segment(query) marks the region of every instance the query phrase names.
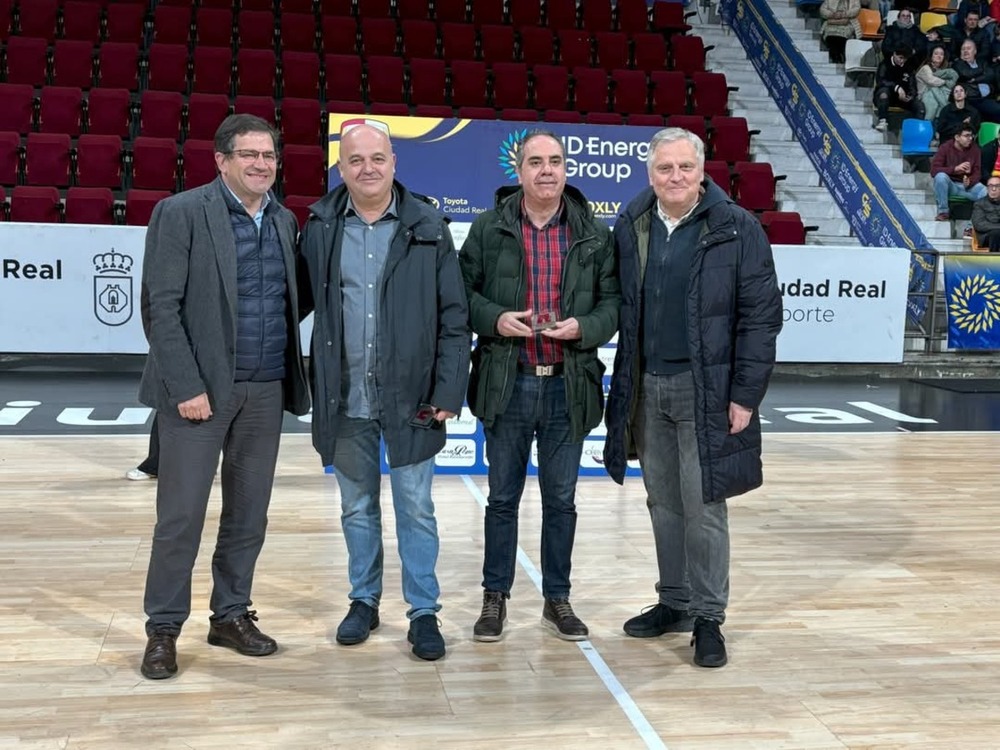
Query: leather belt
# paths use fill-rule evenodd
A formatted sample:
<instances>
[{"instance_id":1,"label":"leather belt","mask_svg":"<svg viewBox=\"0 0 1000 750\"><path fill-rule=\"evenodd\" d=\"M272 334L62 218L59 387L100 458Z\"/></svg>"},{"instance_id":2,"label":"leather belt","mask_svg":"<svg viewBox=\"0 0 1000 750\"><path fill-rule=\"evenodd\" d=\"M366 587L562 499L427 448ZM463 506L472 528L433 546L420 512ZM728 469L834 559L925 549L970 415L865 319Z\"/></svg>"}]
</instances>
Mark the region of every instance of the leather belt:
<instances>
[{"instance_id":1,"label":"leather belt","mask_svg":"<svg viewBox=\"0 0 1000 750\"><path fill-rule=\"evenodd\" d=\"M539 377L549 377L562 375L563 371L563 363L558 363L547 365L528 365L518 361L517 367L518 371L525 374L533 375Z\"/></svg>"}]
</instances>

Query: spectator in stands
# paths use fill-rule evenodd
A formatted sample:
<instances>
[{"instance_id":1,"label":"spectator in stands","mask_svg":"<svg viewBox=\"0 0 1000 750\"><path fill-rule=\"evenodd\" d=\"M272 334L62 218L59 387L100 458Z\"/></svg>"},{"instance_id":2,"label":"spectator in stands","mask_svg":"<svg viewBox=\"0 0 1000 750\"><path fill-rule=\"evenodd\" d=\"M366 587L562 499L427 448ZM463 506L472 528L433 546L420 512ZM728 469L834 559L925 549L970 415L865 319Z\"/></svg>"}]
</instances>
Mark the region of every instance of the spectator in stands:
<instances>
[{"instance_id":1,"label":"spectator in stands","mask_svg":"<svg viewBox=\"0 0 1000 750\"><path fill-rule=\"evenodd\" d=\"M916 60L922 62L926 57L928 45L928 39L915 23L912 10L905 9L900 11L896 21L887 27L881 46L882 55L884 59L890 58L896 50L911 49Z\"/></svg>"},{"instance_id":2,"label":"spectator in stands","mask_svg":"<svg viewBox=\"0 0 1000 750\"><path fill-rule=\"evenodd\" d=\"M951 140L960 128L967 125L977 131L981 123L981 117L978 111L967 103L966 85L957 82L953 87L949 97L949 103L942 108L936 120L935 131L940 142Z\"/></svg>"},{"instance_id":3,"label":"spectator in stands","mask_svg":"<svg viewBox=\"0 0 1000 750\"><path fill-rule=\"evenodd\" d=\"M151 479L155 479L158 474L159 452L158 422L155 411L149 439L147 456L140 464L126 472L126 478L133 481L139 481Z\"/></svg>"},{"instance_id":4,"label":"spectator in stands","mask_svg":"<svg viewBox=\"0 0 1000 750\"><path fill-rule=\"evenodd\" d=\"M841 63L845 62L846 40L853 38L860 38L861 30L857 18L860 12L860 0L823 0L818 13L824 20L821 29L821 36L828 49L830 62Z\"/></svg>"},{"instance_id":5,"label":"spectator in stands","mask_svg":"<svg viewBox=\"0 0 1000 750\"><path fill-rule=\"evenodd\" d=\"M983 119L994 122L1000 122L1000 103L996 102L997 85L994 68L987 63L980 61L977 57L977 47L973 41L967 39L961 46L959 59L955 60L952 65L959 77L959 83L963 84L966 95L967 104L977 110Z\"/></svg>"},{"instance_id":6,"label":"spectator in stands","mask_svg":"<svg viewBox=\"0 0 1000 750\"><path fill-rule=\"evenodd\" d=\"M912 52L909 48L901 47L893 52L892 56L880 64L877 71L873 97L877 115L876 130L886 132L888 125L887 119L890 106L902 108L912 113L917 119L924 119L924 106L917 94L915 67Z\"/></svg>"},{"instance_id":7,"label":"spectator in stands","mask_svg":"<svg viewBox=\"0 0 1000 750\"><path fill-rule=\"evenodd\" d=\"M728 659L722 633L729 593L730 550L727 499L762 485L760 408L775 361L776 338L782 326L782 304L770 246L757 218L740 208L704 175L704 143L690 131L670 127L652 136L647 161L651 186L634 198L614 226L623 290L620 330L606 414L605 466L611 478L622 484L628 459L638 457L646 490L658 565L657 604L623 624L627 635L646 638L693 629L694 664L704 667L722 667Z\"/></svg>"},{"instance_id":8,"label":"spectator in stands","mask_svg":"<svg viewBox=\"0 0 1000 750\"><path fill-rule=\"evenodd\" d=\"M250 597L255 565L264 540L284 408L298 415L309 411L308 391L298 336L299 324L295 272L296 219L271 193L277 169L277 134L271 124L249 114L227 116L215 134L215 162L220 175L211 183L164 199L155 206L147 231L142 279L142 319L150 348L140 386L139 401L156 409L160 449L157 494L157 517L145 590L147 644L140 671L149 679L169 678L177 672L176 640L190 612L192 576L217 463L222 452L222 512L212 566L214 583L208 641L254 657L275 653L278 644L258 629Z\"/></svg>"},{"instance_id":9,"label":"spectator in stands","mask_svg":"<svg viewBox=\"0 0 1000 750\"><path fill-rule=\"evenodd\" d=\"M938 45L932 48L926 61L918 70L916 75L918 96L924 107L924 119L934 122L940 112L949 102L952 89L959 78L956 71L949 67L945 47Z\"/></svg>"},{"instance_id":10,"label":"spectator in stands","mask_svg":"<svg viewBox=\"0 0 1000 750\"><path fill-rule=\"evenodd\" d=\"M981 153L975 142L975 133L969 125L962 126L950 141L942 141L932 160L931 168L937 207L936 221L950 221L949 198L955 196L975 201L986 195L986 187L980 183L981 165Z\"/></svg>"},{"instance_id":11,"label":"spectator in stands","mask_svg":"<svg viewBox=\"0 0 1000 750\"><path fill-rule=\"evenodd\" d=\"M973 13L976 18L976 23L981 29L994 21L990 13L990 6L991 4L989 0L961 0L952 20L957 29L969 29L968 16Z\"/></svg>"},{"instance_id":12,"label":"spectator in stands","mask_svg":"<svg viewBox=\"0 0 1000 750\"><path fill-rule=\"evenodd\" d=\"M396 159L387 129L378 121L345 122L341 132L338 168L343 183L312 205L300 239L304 310L315 309L312 355L314 400L313 443L324 464L333 466L340 491L342 526L348 553L351 604L335 635L341 645L361 644L378 625L383 576L380 440L386 444L404 598L409 605L407 638L416 657L430 661L444 657L446 649L437 619L440 589L436 573L439 539L431 492L436 455L446 444L445 422L461 411L468 378L470 347L467 303L452 238L442 214L394 179Z\"/></svg>"},{"instance_id":13,"label":"spectator in stands","mask_svg":"<svg viewBox=\"0 0 1000 750\"><path fill-rule=\"evenodd\" d=\"M993 175L988 178L986 185L987 196L976 201L973 206L971 223L980 244L988 246L990 252L1000 252L1000 175Z\"/></svg>"},{"instance_id":14,"label":"spectator in stands","mask_svg":"<svg viewBox=\"0 0 1000 750\"><path fill-rule=\"evenodd\" d=\"M979 62L988 62L992 57L992 47L995 37L992 28L984 28L979 25L980 18L977 12L972 11L966 16L964 24L957 34L952 35L951 39L952 51L952 56L957 57L961 55L961 47L967 41L973 42L976 47L976 56Z\"/></svg>"},{"instance_id":15,"label":"spectator in stands","mask_svg":"<svg viewBox=\"0 0 1000 750\"><path fill-rule=\"evenodd\" d=\"M985 184L991 176L1000 176L1000 131L998 131L997 138L995 138L985 145L981 145L981 173L980 178Z\"/></svg>"},{"instance_id":16,"label":"spectator in stands","mask_svg":"<svg viewBox=\"0 0 1000 750\"><path fill-rule=\"evenodd\" d=\"M585 436L601 422L603 402L602 368L597 349L612 338L617 327L620 293L613 240L606 225L594 217L583 194L567 184L563 142L550 131L529 131L516 151L517 186L499 188L496 208L475 218L459 256L470 305L472 329L479 335L469 391L469 407L483 423L489 467L489 496L486 510L482 609L473 631L475 641L499 641L514 577L518 532L518 514L533 440L537 438L542 514L542 623L563 640L587 640L590 631L569 604L572 554L577 518L575 495Z\"/></svg>"}]
</instances>

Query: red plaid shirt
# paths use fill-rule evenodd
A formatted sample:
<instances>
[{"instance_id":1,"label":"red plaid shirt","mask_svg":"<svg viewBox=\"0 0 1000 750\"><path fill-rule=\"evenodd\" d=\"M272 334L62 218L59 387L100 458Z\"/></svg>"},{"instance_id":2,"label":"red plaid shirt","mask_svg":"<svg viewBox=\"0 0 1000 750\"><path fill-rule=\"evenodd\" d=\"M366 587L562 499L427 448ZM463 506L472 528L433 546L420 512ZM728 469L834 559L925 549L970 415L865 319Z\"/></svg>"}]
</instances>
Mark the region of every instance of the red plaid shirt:
<instances>
[{"instance_id":1,"label":"red plaid shirt","mask_svg":"<svg viewBox=\"0 0 1000 750\"><path fill-rule=\"evenodd\" d=\"M538 229L530 222L522 200L521 209L521 230L525 252L526 275L528 279L526 305L535 314L546 311L554 311L559 315L561 310L560 289L563 261L569 249L571 239L564 203L544 227ZM563 361L562 342L540 335L525 339L519 355L520 361L530 366L555 364Z\"/></svg>"}]
</instances>

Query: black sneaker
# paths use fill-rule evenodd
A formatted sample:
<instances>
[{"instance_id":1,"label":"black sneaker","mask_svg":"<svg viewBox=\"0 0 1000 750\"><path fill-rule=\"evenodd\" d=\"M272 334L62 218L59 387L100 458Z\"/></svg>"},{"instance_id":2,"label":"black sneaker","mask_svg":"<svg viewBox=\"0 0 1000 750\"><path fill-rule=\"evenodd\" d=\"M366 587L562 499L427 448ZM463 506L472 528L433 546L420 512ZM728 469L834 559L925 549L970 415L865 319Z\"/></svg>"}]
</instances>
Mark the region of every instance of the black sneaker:
<instances>
[{"instance_id":1,"label":"black sneaker","mask_svg":"<svg viewBox=\"0 0 1000 750\"><path fill-rule=\"evenodd\" d=\"M575 614L568 600L558 600L546 599L543 610L542 619L542 624L552 630L560 638L564 640L575 641L587 640L589 636L589 631L587 627Z\"/></svg>"},{"instance_id":2,"label":"black sneaker","mask_svg":"<svg viewBox=\"0 0 1000 750\"><path fill-rule=\"evenodd\" d=\"M684 611L674 609L660 602L643 610L641 614L630 619L624 623L623 629L627 635L638 638L648 638L655 637L668 633L691 632L694 620Z\"/></svg>"},{"instance_id":3,"label":"black sneaker","mask_svg":"<svg viewBox=\"0 0 1000 750\"><path fill-rule=\"evenodd\" d=\"M500 641L506 617L506 596L501 592L486 590L484 594L481 614L474 626L473 640L483 642L493 642Z\"/></svg>"},{"instance_id":4,"label":"black sneaker","mask_svg":"<svg viewBox=\"0 0 1000 750\"><path fill-rule=\"evenodd\" d=\"M695 621L691 643L695 647L694 662L697 666L712 668L724 666L727 662L727 654L723 636L720 630L720 625L717 621L702 617L698 617Z\"/></svg>"},{"instance_id":5,"label":"black sneaker","mask_svg":"<svg viewBox=\"0 0 1000 750\"><path fill-rule=\"evenodd\" d=\"M355 645L363 642L368 639L371 630L376 629L380 625L378 610L361 601L353 601L350 606L349 611L337 629L336 638L337 642L342 645Z\"/></svg>"},{"instance_id":6,"label":"black sneaker","mask_svg":"<svg viewBox=\"0 0 1000 750\"><path fill-rule=\"evenodd\" d=\"M420 659L432 661L442 658L446 652L444 639L441 634L436 616L432 614L419 616L411 621L407 637L408 641L412 644L412 653Z\"/></svg>"}]
</instances>

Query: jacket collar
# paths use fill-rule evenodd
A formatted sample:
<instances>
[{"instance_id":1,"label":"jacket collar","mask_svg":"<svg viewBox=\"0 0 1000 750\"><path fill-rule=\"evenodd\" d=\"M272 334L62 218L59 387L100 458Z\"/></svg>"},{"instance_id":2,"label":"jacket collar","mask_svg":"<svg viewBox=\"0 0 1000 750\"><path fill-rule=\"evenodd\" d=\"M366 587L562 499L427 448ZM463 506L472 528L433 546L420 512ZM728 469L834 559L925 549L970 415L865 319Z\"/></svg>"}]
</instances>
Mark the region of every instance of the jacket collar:
<instances>
[{"instance_id":1,"label":"jacket collar","mask_svg":"<svg viewBox=\"0 0 1000 750\"><path fill-rule=\"evenodd\" d=\"M400 181L394 180L393 185L397 199L396 204L396 212L400 223L410 228L418 223L426 217L421 208L421 202L433 205L426 197L410 192ZM337 220L343 216L347 208L348 192L346 186L342 184L333 189L309 207L311 213L320 220L326 222Z\"/></svg>"},{"instance_id":2,"label":"jacket collar","mask_svg":"<svg viewBox=\"0 0 1000 750\"><path fill-rule=\"evenodd\" d=\"M585 224L593 219L593 214L586 198L579 189L567 184L564 189L563 200L571 233L574 238L582 238L586 233ZM510 228L518 226L520 219L520 209L523 197L523 189L519 186L505 186L498 189L495 194L496 206L501 222Z\"/></svg>"}]
</instances>

